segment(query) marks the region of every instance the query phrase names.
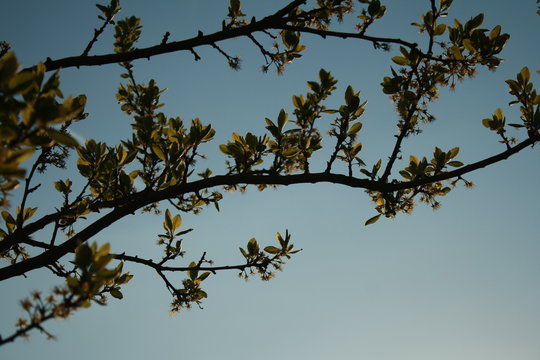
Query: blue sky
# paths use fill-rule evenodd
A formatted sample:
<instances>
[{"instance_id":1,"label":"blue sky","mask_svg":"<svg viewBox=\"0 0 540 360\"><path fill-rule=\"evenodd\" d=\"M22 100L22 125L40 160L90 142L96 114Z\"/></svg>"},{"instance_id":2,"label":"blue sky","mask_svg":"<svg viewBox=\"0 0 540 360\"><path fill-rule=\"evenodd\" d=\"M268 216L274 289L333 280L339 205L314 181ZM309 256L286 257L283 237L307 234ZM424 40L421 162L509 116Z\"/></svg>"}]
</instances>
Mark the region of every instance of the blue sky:
<instances>
[{"instance_id":1,"label":"blue sky","mask_svg":"<svg viewBox=\"0 0 540 360\"><path fill-rule=\"evenodd\" d=\"M376 213L367 196L361 191L328 184L285 187L261 193L252 188L245 194L230 194L220 203L221 213L209 208L199 215L183 215L184 226L196 229L186 237L187 262L198 258L204 250L218 265L241 262L237 248L254 236L263 244L272 244L275 232L289 230L297 246L303 248L271 282L238 280L235 271L208 278L205 289L209 294L203 310L193 309L172 317L168 315L169 295L159 278L143 267L127 265L135 277L125 288L123 300L81 311L69 320L48 324L59 340L49 342L36 332L28 341L19 341L0 348L0 359L13 359L116 358L283 359L448 360L452 359L537 360L540 356L540 239L537 228L540 204L538 151L535 147L506 161L466 176L477 185L472 189L457 188L444 199L442 208L436 211L419 204L412 215L403 215L365 227L364 222ZM303 41L308 47L303 58L289 66L283 76L259 72L264 58L247 40L234 40L220 44L227 52L243 57L241 71L229 70L224 59L212 48L199 49L202 60L196 63L188 51L135 62L136 77L144 82L154 77L166 91L164 112L188 120L197 117L217 130L216 139L204 149L210 158L204 164L219 173L224 171L224 158L217 148L234 132L263 134L265 117L275 119L281 108L291 112L291 95L306 93L305 81L315 79L320 68L328 69L340 81L330 104L339 104L349 83L368 101L360 139L364 143L363 160L370 165L392 152L396 116L379 83L389 72L396 49L389 53L375 52L370 44L336 39L325 41L307 35ZM499 24L511 37L498 72L481 71L452 92L444 91L432 108L438 120L405 144L404 155L429 156L436 145L445 149L460 146L459 160L471 162L504 150L497 137L483 127L480 121L501 106L511 122L518 122L516 109L506 106L511 99L504 82L526 65L533 71L539 68L540 49L536 46L540 23L534 0L521 1L518 5L501 0L455 1L447 21L466 20L483 11L487 28ZM9 41L25 67L48 57L52 59L81 54L98 23L93 2L19 0L3 3L0 15L0 40ZM87 94L89 118L73 127L79 136L113 144L129 136L130 120L119 110L114 96L122 69L116 65L61 71L62 88L65 95ZM175 40L218 30L226 13L227 1L207 0L197 2L124 0L120 17L134 15L142 17L143 33L139 47L158 43L167 30ZM111 243L112 251L158 255L155 239L161 230L162 217L137 214L101 232L95 241ZM60 282L45 271L37 271L24 278L13 279L0 284L0 333L7 334L20 314L17 302L35 288L47 290ZM387 1L388 13L371 34L417 39L415 29L408 25L429 8L429 1ZM31 199L39 206L50 209L60 202L49 183L60 178L76 176L70 171L45 175L42 192ZM259 16L278 8L285 1L258 1L245 1L245 12ZM94 49L93 54L111 53L113 36L108 31ZM322 154L317 163L322 168L326 162Z\"/></svg>"}]
</instances>

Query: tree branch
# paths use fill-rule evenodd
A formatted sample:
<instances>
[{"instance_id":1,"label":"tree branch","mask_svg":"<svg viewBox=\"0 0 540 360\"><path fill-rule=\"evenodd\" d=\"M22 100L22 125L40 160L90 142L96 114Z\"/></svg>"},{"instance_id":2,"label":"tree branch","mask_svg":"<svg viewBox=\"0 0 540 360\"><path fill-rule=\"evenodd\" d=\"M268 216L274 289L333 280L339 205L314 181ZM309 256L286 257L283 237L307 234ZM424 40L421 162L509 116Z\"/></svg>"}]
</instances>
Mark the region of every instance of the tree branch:
<instances>
[{"instance_id":1,"label":"tree branch","mask_svg":"<svg viewBox=\"0 0 540 360\"><path fill-rule=\"evenodd\" d=\"M326 182L343 185L353 188L362 188L368 190L388 193L399 190L413 188L435 182L452 179L506 159L540 140L540 134L530 137L513 147L493 156L449 172L441 173L437 175L404 182L395 181L390 183L357 178L341 174L327 173L306 173L289 175L269 174L244 174L222 175L177 185L161 190L147 190L133 195L132 200L122 205L117 206L110 212L94 222L63 243L37 256L0 269L0 281L24 274L29 271L51 264L70 252L74 251L78 244L86 241L94 236L102 230L126 216L150 204L177 197L182 194L191 193L214 187L241 184L264 185L286 185L316 183L322 183ZM17 236L4 239L17 243L26 242L30 234L24 228ZM54 217L54 213L45 217Z\"/></svg>"},{"instance_id":2,"label":"tree branch","mask_svg":"<svg viewBox=\"0 0 540 360\"><path fill-rule=\"evenodd\" d=\"M374 44L386 43L390 43L397 44L407 47L411 49L419 47L417 43L413 43L397 38L376 37L372 36L365 35L361 33L340 32L334 31L317 29L313 28L297 26L288 25L284 24L279 27L274 29L295 31L303 33L308 33L318 35L324 38L329 37L335 37L345 39L352 38L365 40L370 42Z\"/></svg>"},{"instance_id":3,"label":"tree branch","mask_svg":"<svg viewBox=\"0 0 540 360\"><path fill-rule=\"evenodd\" d=\"M294 17L285 17L291 10L305 3L305 0L295 0L280 10L273 14L262 19L240 27L230 28L226 28L220 31L206 35L199 34L191 38L179 41L165 43L145 48L136 49L129 52L90 56L79 56L69 57L53 60L49 58L44 62L48 72L62 68L86 66L96 66L108 64L127 62L144 58L148 59L153 56L180 51L187 51L194 52L194 48L207 45L211 46L221 41L244 36L248 37L255 32L265 32L269 29L298 31L304 33L310 33L325 37L356 38L369 41L375 44L382 43L393 43L402 45L411 48L417 48L417 44L409 42L396 38L389 38L368 36L361 33L352 33L338 32L297 26L287 25L288 22L294 21Z\"/></svg>"},{"instance_id":4,"label":"tree branch","mask_svg":"<svg viewBox=\"0 0 540 360\"><path fill-rule=\"evenodd\" d=\"M516 145L505 151L495 155L468 165L464 166L452 171L440 173L440 174L408 182L400 182L387 184L389 190L381 192L388 192L406 189L424 185L431 183L457 178L466 174L499 162L507 159L529 146L531 146L540 141L540 133L530 137Z\"/></svg>"},{"instance_id":5,"label":"tree branch","mask_svg":"<svg viewBox=\"0 0 540 360\"><path fill-rule=\"evenodd\" d=\"M214 273L218 271L229 270L244 270L248 268L255 267L262 267L262 264L250 264L248 263L244 264L221 266L203 266L199 265L195 267L185 267L165 266L155 262L149 259L144 259L136 256L132 256L123 254L113 254L117 260L126 261L142 264L150 267L158 271L167 271L171 272L180 271L184 272L189 270L208 271Z\"/></svg>"},{"instance_id":6,"label":"tree branch","mask_svg":"<svg viewBox=\"0 0 540 360\"><path fill-rule=\"evenodd\" d=\"M212 46L212 44L225 40L248 35L258 31L264 31L271 28L279 28L279 24L283 22L282 18L290 12L294 8L306 2L306 0L295 0L290 3L275 13L260 20L237 28L226 28L212 34L200 36L200 34L192 38L174 42L164 43L150 47L139 49L124 53L120 53L91 56L79 56L69 57L53 60L49 58L44 62L48 72L62 68L86 66L93 66L126 62L144 58L148 59L153 56L186 50L192 52L194 48L206 45Z\"/></svg>"},{"instance_id":7,"label":"tree branch","mask_svg":"<svg viewBox=\"0 0 540 360\"><path fill-rule=\"evenodd\" d=\"M99 29L94 29L94 35L93 37L87 45L85 49L81 55L81 57L87 57L92 47L97 41L99 37L103 32L108 25L113 23L114 16L116 15L117 11L112 11L110 15L110 16L105 19L103 19L104 21L102 25Z\"/></svg>"},{"instance_id":8,"label":"tree branch","mask_svg":"<svg viewBox=\"0 0 540 360\"><path fill-rule=\"evenodd\" d=\"M136 256L126 255L125 253L119 254L110 253L117 260L144 265L154 269L163 279L165 277L163 272L185 272L190 270L205 271L209 271L214 274L218 271L238 270L242 271L251 268L260 268L265 265L258 263L249 263L233 265L213 266L201 266L204 261L204 255L195 267L185 266L166 266L162 263L157 263L151 259L147 259ZM29 239L28 239L23 243L44 249L51 250L56 246L45 243ZM167 288L174 288L167 279L166 284ZM70 253L74 253L74 251L70 251Z\"/></svg>"}]
</instances>

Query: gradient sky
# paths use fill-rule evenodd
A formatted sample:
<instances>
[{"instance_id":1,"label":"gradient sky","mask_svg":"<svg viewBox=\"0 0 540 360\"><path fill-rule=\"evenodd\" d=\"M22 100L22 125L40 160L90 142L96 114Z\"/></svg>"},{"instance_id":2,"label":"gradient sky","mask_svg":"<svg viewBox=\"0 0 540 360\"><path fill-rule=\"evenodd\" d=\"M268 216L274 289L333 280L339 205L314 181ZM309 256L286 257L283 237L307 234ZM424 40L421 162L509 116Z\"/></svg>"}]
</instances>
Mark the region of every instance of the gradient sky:
<instances>
[{"instance_id":1,"label":"gradient sky","mask_svg":"<svg viewBox=\"0 0 540 360\"><path fill-rule=\"evenodd\" d=\"M252 188L245 194L228 194L220 204L221 213L209 208L199 215L183 215L184 227L195 228L185 239L186 262L199 258L203 250L218 264L240 263L242 258L237 249L255 236L261 244L273 245L275 232L288 229L303 252L294 257L272 281L264 283L255 278L244 283L233 271L208 278L204 288L209 294L202 311L196 308L171 317L168 313L170 297L159 277L141 266L126 264L135 277L124 289L124 300L111 299L109 306L79 311L69 320L45 324L59 339L51 342L38 333L0 348L0 359L201 359L265 360L269 359L456 360L538 360L540 356L540 239L538 228L540 198L538 148L466 176L477 185L472 189L457 188L443 199L443 207L437 211L420 204L411 215L403 215L365 227L364 222L376 213L363 191L327 184L294 186L259 192ZM341 102L346 85L352 85L368 103L359 140L364 143L363 160L369 165L391 154L396 116L379 83L390 71L392 53L376 52L369 43L306 36L303 41L308 47L303 58L289 66L283 76L259 72L264 58L247 40L234 40L220 44L226 52L243 57L241 71L229 70L224 59L212 47L198 50L203 60L196 62L188 51L134 62L138 80L156 79L160 87L170 89L164 94L165 112L188 121L197 116L217 130L216 139L204 148L210 159L200 166L213 168L216 173L224 172L224 158L217 148L234 132L263 134L265 117L275 119L281 108L291 112L291 95L306 93L305 81L316 79L319 68L330 70L340 83L329 105ZM501 106L511 122L518 122L517 109L506 106L511 99L504 80L511 78L525 65L533 72L540 68L538 40L540 25L534 0L512 2L501 0L455 0L447 21L457 18L464 22L482 11L488 29L499 23L512 37L502 57L506 59L497 72L480 71L476 78L459 85L456 92L443 91L431 108L439 119L404 144L403 155L429 156L436 145L444 149L460 146L459 160L468 163L504 150L497 137L482 126L481 120ZM0 4L0 40L7 40L25 67L49 57L53 59L81 54L98 23L94 2L18 0ZM119 110L114 95L120 80L119 65L62 70L62 89L65 95L87 94L89 118L73 127L77 135L113 144L129 136L130 120ZM168 30L172 41L194 36L198 30L208 33L219 30L228 2L224 0L176 1L123 0L121 16L142 16L143 32L139 47L155 45ZM156 238L161 229L162 217L137 214L101 232L95 241L110 242L114 252L142 253L157 256ZM8 335L21 312L17 302L35 288L47 290L60 282L46 271L35 271L26 278L11 279L0 284L0 333ZM388 15L371 30L371 34L417 40L416 30L409 25L429 9L429 0L387 1ZM75 175L69 171L45 175L41 192L33 197L34 204L50 209L60 203L50 182ZM245 12L260 16L278 8L285 1L245 0ZM113 40L110 30L93 49L93 54L111 53ZM324 153L314 164L325 165Z\"/></svg>"}]
</instances>

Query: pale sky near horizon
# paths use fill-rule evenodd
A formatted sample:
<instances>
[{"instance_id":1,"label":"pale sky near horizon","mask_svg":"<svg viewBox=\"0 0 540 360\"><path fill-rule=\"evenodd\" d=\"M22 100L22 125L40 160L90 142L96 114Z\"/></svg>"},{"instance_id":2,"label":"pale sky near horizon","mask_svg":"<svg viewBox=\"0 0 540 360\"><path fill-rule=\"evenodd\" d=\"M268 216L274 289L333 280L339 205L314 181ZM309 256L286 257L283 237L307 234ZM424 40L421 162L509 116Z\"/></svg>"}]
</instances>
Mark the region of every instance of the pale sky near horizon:
<instances>
[{"instance_id":1,"label":"pale sky near horizon","mask_svg":"<svg viewBox=\"0 0 540 360\"><path fill-rule=\"evenodd\" d=\"M204 250L218 265L242 262L238 249L254 236L264 245L273 245L275 232L288 230L302 252L293 257L270 282L237 279L236 272L216 274L204 283L209 296L201 311L197 308L169 317L170 296L157 275L140 266L125 264L135 278L123 288L124 300L110 299L109 305L82 310L66 321L45 324L59 339L51 342L35 331L30 338L0 347L0 359L158 359L313 360L332 359L391 360L540 360L540 237L538 232L540 167L537 148L528 149L508 160L466 176L477 185L471 190L460 186L446 196L437 212L419 203L412 215L402 215L365 227L364 222L376 213L365 192L329 184L303 185L259 192L252 188L245 194L226 194L219 213L211 207L199 215L182 215L185 228L195 228L184 240L187 262L198 259ZM243 58L241 71L229 70L223 57L212 48L197 49L203 60L196 62L188 51L134 62L137 79L144 81L154 78L166 91L164 112L187 120L197 117L216 128L216 140L204 147L209 157L201 166L223 173L225 159L217 145L226 142L232 132L264 134L264 117L275 119L281 108L292 112L291 95L306 93L306 81L315 79L320 68L328 69L340 82L329 104L339 104L347 85L352 85L368 103L359 140L365 144L361 155L368 166L388 156L393 146L396 120L392 106L379 84L389 71L396 47L389 53L374 50L369 43L305 36L305 56L289 66L283 75L259 72L264 60L257 48L244 39L220 43L224 50ZM435 145L447 149L460 146L459 160L468 163L505 150L496 135L484 128L481 121L499 107L507 113L508 122L518 122L515 108L509 108L506 79L512 78L524 66L530 67L534 84L540 84L540 50L535 39L540 32L540 22L535 1L455 0L446 22L457 18L464 22L482 11L487 29L499 24L511 37L502 57L506 60L495 73L483 70L452 92L444 90L432 109L438 119L404 144L403 155L430 156ZM20 62L26 67L49 56L54 59L81 54L98 23L94 2L18 0L0 4L0 40L9 41ZM89 118L73 127L78 137L114 143L129 136L130 121L118 108L114 95L121 78L118 65L64 70L60 74L64 95L87 94ZM199 2L124 0L119 18L131 15L142 17L143 33L139 47L155 45L168 30L174 40L219 30L229 1L203 0ZM160 216L135 215L107 229L94 239L100 243L109 242L114 252L160 254L154 240L162 230ZM47 271L35 271L27 277L0 282L0 334L8 335L21 312L17 302L36 287L46 291L61 282ZM389 14L369 34L419 40L411 24L429 9L429 0L404 1L384 0ZM55 207L61 201L49 184L56 179L76 176L66 171L45 176L43 191L32 198L37 206ZM246 13L259 17L278 8L283 1L244 0ZM113 47L110 29L95 47L93 54L111 53ZM326 160L321 155L314 165L324 166Z\"/></svg>"}]
</instances>

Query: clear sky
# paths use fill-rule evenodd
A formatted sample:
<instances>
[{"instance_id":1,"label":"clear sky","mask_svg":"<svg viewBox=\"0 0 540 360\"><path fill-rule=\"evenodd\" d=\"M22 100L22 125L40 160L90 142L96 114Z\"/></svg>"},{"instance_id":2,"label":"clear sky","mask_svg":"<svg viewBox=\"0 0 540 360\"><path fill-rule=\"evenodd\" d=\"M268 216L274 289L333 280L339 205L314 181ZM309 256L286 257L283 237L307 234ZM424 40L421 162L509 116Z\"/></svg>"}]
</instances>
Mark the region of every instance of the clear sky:
<instances>
[{"instance_id":1,"label":"clear sky","mask_svg":"<svg viewBox=\"0 0 540 360\"><path fill-rule=\"evenodd\" d=\"M238 247L254 236L263 244L273 244L275 232L289 230L303 252L294 257L272 281L264 283L255 278L245 283L235 272L218 274L204 282L209 296L202 311L196 308L171 317L168 313L170 297L158 276L144 268L128 263L126 267L135 277L124 289L124 300L111 300L107 307L92 306L65 321L46 324L59 339L53 342L34 332L29 341L20 340L0 348L0 359L185 359L286 360L301 359L426 360L538 360L540 356L540 240L538 224L540 202L538 148L466 176L477 187L451 191L437 212L420 204L412 215L403 215L365 227L364 222L376 213L365 192L333 185L305 185L227 195L219 212L209 208L199 215L183 215L185 227L194 228L184 242L190 262L204 251L218 264L241 263ZM196 62L188 51L135 62L136 77L142 81L156 79L160 87L169 89L163 97L165 113L188 120L197 117L217 130L216 139L204 148L210 159L203 165L223 173L225 160L217 148L234 132L263 134L265 117L276 118L281 108L291 112L291 95L306 93L305 81L316 79L320 67L329 70L340 82L331 104L337 104L350 83L368 102L360 139L364 143L363 160L370 165L389 156L393 145L396 117L379 84L388 73L396 48L390 53L376 52L369 43L305 36L304 42L308 47L303 58L289 66L283 76L259 72L264 60L256 47L242 39L219 44L227 51L243 58L241 71L229 70L224 59L212 47L198 50L203 60ZM434 146L462 148L459 157L465 164L504 150L497 137L480 123L498 107L504 108L510 122L518 122L516 109L506 106L510 100L504 80L514 77L523 66L539 70L540 50L537 39L540 29L535 0L455 0L447 21L457 18L464 22L479 13L484 12L486 28L499 24L512 36L502 56L506 60L495 73L482 71L475 78L460 85L455 92L444 91L432 108L438 120L404 145L404 155L430 156ZM18 0L0 4L0 39L10 42L20 61L27 67L49 56L53 59L81 54L99 23L94 2ZM65 95L87 94L89 118L73 127L77 135L113 144L129 136L130 120L119 110L114 95L120 80L119 65L62 70L62 89ZM172 41L219 30L228 4L226 0L174 1L123 0L121 16L142 16L143 33L139 47L155 45L168 30ZM111 243L114 252L159 254L155 242L163 218L137 214L105 230L94 240ZM8 334L21 313L17 302L35 288L47 290L60 282L47 271L38 271L0 284L0 333ZM403 1L387 0L388 14L370 34L417 40L417 34L411 26L430 7L427 0ZM49 183L57 179L74 176L70 171L44 176L42 191L31 199L36 205L51 209L61 202ZM245 0L245 12L259 16L279 8L284 1ZM93 50L93 54L112 53L112 36L109 30ZM322 170L325 160L323 155L317 163ZM540 83L537 73L532 81Z\"/></svg>"}]
</instances>

